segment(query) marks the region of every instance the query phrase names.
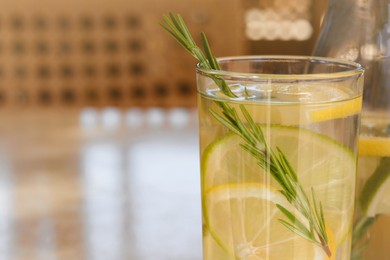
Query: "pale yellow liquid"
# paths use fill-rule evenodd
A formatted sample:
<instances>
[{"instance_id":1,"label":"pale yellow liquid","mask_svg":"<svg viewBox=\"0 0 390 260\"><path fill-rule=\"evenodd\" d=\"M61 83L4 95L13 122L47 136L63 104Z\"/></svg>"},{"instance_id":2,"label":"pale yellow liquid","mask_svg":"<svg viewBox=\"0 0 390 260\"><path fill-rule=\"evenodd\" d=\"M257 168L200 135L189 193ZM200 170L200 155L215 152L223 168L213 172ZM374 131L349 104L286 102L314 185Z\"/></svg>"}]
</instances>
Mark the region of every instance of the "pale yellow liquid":
<instances>
[{"instance_id":1,"label":"pale yellow liquid","mask_svg":"<svg viewBox=\"0 0 390 260\"><path fill-rule=\"evenodd\" d=\"M314 119L317 111L322 111L331 110L335 108L346 104L352 100L340 101L317 104L298 104L293 94L290 100L284 100L284 102L260 101L246 102L235 101L226 103L238 110L239 104L244 104L246 108L256 123L265 126L266 135L272 135L272 127L269 125L277 125L283 127L304 128L328 137L352 152L357 150L355 144L358 119L357 113L342 115L340 117L331 119ZM216 139L224 138L228 130L223 126L210 114L210 110L220 112L214 101L219 99L217 93L214 97L200 95L198 103L199 111L200 133L200 142L201 156L204 157L208 147L214 143ZM331 258L324 257L321 252L313 256L305 256L305 251L300 248L291 251L288 259L306 260L319 259L330 259L346 260L350 258L350 231L352 227L352 208L345 212L345 216L341 216L346 222L345 234L337 241L333 241L335 249ZM269 258L265 254L258 258L234 256L230 255L222 248L218 244L210 233L204 222L204 248L205 252L204 257L205 260L245 259L256 259L283 260L280 258ZM268 177L254 178L248 177L238 178L242 183L249 182L260 182L269 185L274 185L273 181ZM229 162L240 164L240 158L248 157L246 151L237 147L237 162ZM337 194L338 199L343 198L347 198L354 193L354 186L352 190L348 189L342 190L345 193ZM312 184L317 182L316 178L313 174L312 180L308 181L307 186L303 188L308 191L312 188L317 189ZM343 173L342 179L348 175L350 183L354 183L355 171ZM328 199L321 201L326 209L327 201L334 200L330 191ZM270 228L266 233L269 237L268 239L272 240L272 231ZM291 231L283 229L287 237L291 237ZM210 187L204 187L204 179L202 191L203 195ZM232 237L221 239L225 240L233 241L237 238ZM243 176L251 175L244 172L236 173ZM332 180L324 178L323 183L332 182ZM245 170L245 166L239 166L235 165L235 167ZM297 148L305 145L297 142ZM208 258L211 254L215 259ZM317 163L316 161L311 161L313 165ZM268 250L274 250L271 246ZM271 252L270 255L278 255ZM310 154L302 155L303 156L310 156ZM344 131L339 131L341 127ZM322 187L327 186L322 183ZM309 169L311 166L306 165ZM283 251L280 247L278 250ZM200 168L204 168L203 164ZM338 170L334 168L331 170Z\"/></svg>"},{"instance_id":2,"label":"pale yellow liquid","mask_svg":"<svg viewBox=\"0 0 390 260\"><path fill-rule=\"evenodd\" d=\"M371 260L371 259L382 260L386 260L390 258L389 238L390 230L390 216L385 216L383 215L378 218L371 228L368 234L367 234L370 238L368 246L364 253L364 259Z\"/></svg>"},{"instance_id":3,"label":"pale yellow liquid","mask_svg":"<svg viewBox=\"0 0 390 260\"><path fill-rule=\"evenodd\" d=\"M369 230L365 238L369 238L368 243L363 255L365 260L385 260L390 259L390 215L380 215ZM372 136L386 137L390 138L389 129L385 129L390 125L390 116L383 113L379 114L371 114L362 117L362 124L361 135ZM359 157L358 172L358 180L357 195L364 184L375 170L379 163L380 157L370 156ZM360 217L360 211L356 214Z\"/></svg>"}]
</instances>

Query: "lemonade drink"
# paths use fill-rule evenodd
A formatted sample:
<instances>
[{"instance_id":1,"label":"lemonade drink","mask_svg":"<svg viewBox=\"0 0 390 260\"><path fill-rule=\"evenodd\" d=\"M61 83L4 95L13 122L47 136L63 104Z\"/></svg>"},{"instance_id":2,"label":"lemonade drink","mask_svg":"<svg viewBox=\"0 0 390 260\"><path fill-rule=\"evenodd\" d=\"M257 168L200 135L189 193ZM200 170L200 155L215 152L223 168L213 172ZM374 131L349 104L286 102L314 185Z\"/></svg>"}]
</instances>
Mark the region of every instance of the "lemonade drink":
<instances>
[{"instance_id":1,"label":"lemonade drink","mask_svg":"<svg viewBox=\"0 0 390 260\"><path fill-rule=\"evenodd\" d=\"M203 226L203 252L205 260L246 259L300 259L350 259L351 232L353 216L357 151L357 135L361 105L361 69L353 63L341 64L332 60L318 60L271 58L265 60L246 58L219 60L223 70L243 72L245 74L198 70L199 109ZM325 219L323 228L327 238L327 250L303 236L291 226L283 224L288 222L309 227L308 220L294 199L285 196L284 180L275 179L270 172L275 171L272 156L275 151L283 154L284 161L281 165L294 171L308 201L315 202L308 206L310 211L315 211L315 205L320 205L322 213L317 214ZM257 125L265 138L264 146L258 144L255 149L249 145L246 136L251 131L245 131L250 126L255 130ZM223 78L236 97L226 97L215 82ZM315 73L307 73L307 67L301 65L306 62L313 63ZM280 210L280 205L294 216L293 221ZM229 126L221 117L230 122L228 117L234 117L233 126ZM263 162L257 152L266 150ZM330 66L334 66L329 70L337 73L328 73ZM289 75L293 70L295 75Z\"/></svg>"},{"instance_id":2,"label":"lemonade drink","mask_svg":"<svg viewBox=\"0 0 390 260\"><path fill-rule=\"evenodd\" d=\"M357 202L357 218L356 223L367 223L367 227L357 240L357 244L355 250L357 253L359 248L364 248L363 259L388 259L390 254L390 249L387 244L390 239L390 115L385 112L377 112L364 114L361 126L359 160L358 169ZM360 230L356 226L355 230Z\"/></svg>"}]
</instances>

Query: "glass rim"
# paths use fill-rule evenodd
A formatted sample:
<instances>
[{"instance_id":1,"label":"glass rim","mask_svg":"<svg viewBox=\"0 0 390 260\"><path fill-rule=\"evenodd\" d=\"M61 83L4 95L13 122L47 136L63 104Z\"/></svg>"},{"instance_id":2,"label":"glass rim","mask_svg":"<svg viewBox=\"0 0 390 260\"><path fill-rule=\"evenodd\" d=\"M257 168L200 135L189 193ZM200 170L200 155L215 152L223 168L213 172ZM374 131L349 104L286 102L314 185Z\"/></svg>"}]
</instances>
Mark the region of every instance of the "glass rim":
<instances>
[{"instance_id":1,"label":"glass rim","mask_svg":"<svg viewBox=\"0 0 390 260\"><path fill-rule=\"evenodd\" d=\"M196 71L201 74L225 77L233 79L239 79L262 80L266 79L283 80L324 80L344 78L364 74L364 68L361 64L351 61L333 58L314 56L288 55L244 55L240 56L234 56L218 57L217 62L234 61L248 61L252 60L283 61L283 60L287 62L297 60L321 63L328 63L347 67L351 68L344 71L304 74L280 74L254 73L222 70L218 70L203 68L200 67L200 62L196 66Z\"/></svg>"}]
</instances>

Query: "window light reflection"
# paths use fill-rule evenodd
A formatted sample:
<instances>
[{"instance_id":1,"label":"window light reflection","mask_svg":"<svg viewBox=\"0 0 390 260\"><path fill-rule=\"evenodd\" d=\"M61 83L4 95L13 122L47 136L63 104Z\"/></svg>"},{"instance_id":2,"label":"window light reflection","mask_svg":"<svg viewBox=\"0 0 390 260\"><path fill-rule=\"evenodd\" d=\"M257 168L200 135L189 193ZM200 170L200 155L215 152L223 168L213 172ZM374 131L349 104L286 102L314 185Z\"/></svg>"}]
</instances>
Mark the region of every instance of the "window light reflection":
<instances>
[{"instance_id":1,"label":"window light reflection","mask_svg":"<svg viewBox=\"0 0 390 260\"><path fill-rule=\"evenodd\" d=\"M261 8L251 8L246 11L244 16L246 37L250 40L263 40L272 41L276 40L291 41L291 40L302 41L308 40L312 36L313 28L309 20L310 14L310 9L311 1L298 0L296 5L292 5L284 1L282 6L279 2L275 2L274 6L272 7L260 9Z\"/></svg>"}]
</instances>

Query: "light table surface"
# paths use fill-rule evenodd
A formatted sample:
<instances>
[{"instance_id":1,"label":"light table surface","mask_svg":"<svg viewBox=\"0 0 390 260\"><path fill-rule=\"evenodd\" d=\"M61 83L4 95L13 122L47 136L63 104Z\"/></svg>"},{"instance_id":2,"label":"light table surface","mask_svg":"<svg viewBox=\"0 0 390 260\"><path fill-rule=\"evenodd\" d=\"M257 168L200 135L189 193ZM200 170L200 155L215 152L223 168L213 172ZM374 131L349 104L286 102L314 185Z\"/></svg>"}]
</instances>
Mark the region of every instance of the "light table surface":
<instances>
[{"instance_id":1,"label":"light table surface","mask_svg":"<svg viewBox=\"0 0 390 260\"><path fill-rule=\"evenodd\" d=\"M9 113L3 110L0 116L0 260L58 259L119 260L125 259L144 260L190 260L201 259L201 227L198 144L196 120L191 112L175 111L170 119L161 110L151 110L145 118L140 111L86 110L81 113L69 111L31 112L26 111Z\"/></svg>"}]
</instances>

